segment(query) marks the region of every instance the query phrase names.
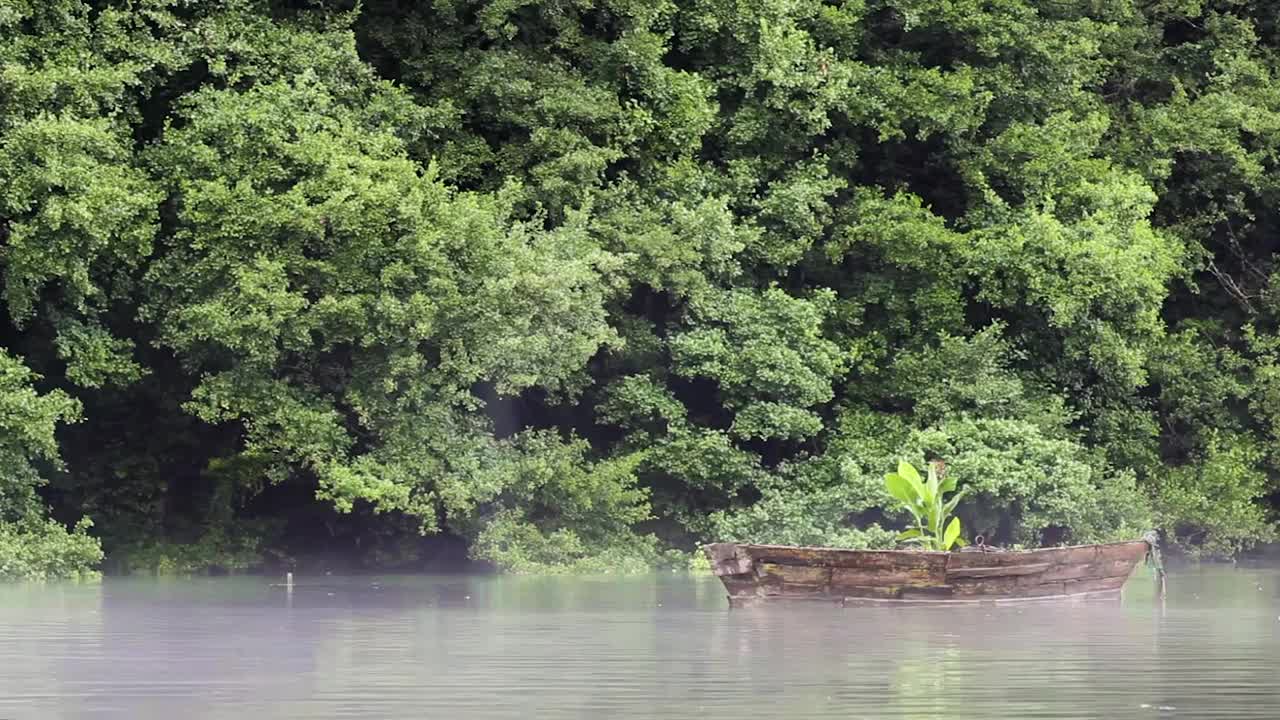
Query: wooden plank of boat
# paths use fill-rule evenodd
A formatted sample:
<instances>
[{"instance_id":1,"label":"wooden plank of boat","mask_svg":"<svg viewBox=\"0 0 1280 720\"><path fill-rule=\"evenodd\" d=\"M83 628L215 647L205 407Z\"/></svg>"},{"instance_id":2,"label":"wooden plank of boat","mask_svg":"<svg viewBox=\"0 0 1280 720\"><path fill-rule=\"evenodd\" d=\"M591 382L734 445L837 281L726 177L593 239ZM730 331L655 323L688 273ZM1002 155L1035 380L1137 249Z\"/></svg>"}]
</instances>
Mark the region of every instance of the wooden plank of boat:
<instances>
[{"instance_id":1,"label":"wooden plank of boat","mask_svg":"<svg viewBox=\"0 0 1280 720\"><path fill-rule=\"evenodd\" d=\"M704 551L708 558L713 572L718 576L729 576L743 574L750 572L754 563L749 553L744 551L746 546L732 543L717 543L705 546Z\"/></svg>"},{"instance_id":2,"label":"wooden plank of boat","mask_svg":"<svg viewBox=\"0 0 1280 720\"><path fill-rule=\"evenodd\" d=\"M936 557L946 558L949 553L884 550L853 550L833 548L727 543L715 543L703 547L713 566L724 564L738 568L733 574L744 572L741 564L745 558L757 562L768 562L791 565L814 565L826 567L890 567L911 566L919 564L921 558Z\"/></svg>"},{"instance_id":3,"label":"wooden plank of boat","mask_svg":"<svg viewBox=\"0 0 1280 720\"><path fill-rule=\"evenodd\" d=\"M858 566L850 561L833 568L831 582L834 587L879 585L898 586L924 586L945 584L946 578L947 556L943 553L868 553L867 562Z\"/></svg>"},{"instance_id":4,"label":"wooden plank of boat","mask_svg":"<svg viewBox=\"0 0 1280 720\"><path fill-rule=\"evenodd\" d=\"M831 567L785 565L766 562L760 562L756 568L756 574L761 582L769 585L803 587L824 587L830 583L832 571Z\"/></svg>"},{"instance_id":5,"label":"wooden plank of boat","mask_svg":"<svg viewBox=\"0 0 1280 720\"><path fill-rule=\"evenodd\" d=\"M1030 564L1051 563L1055 565L1085 563L1097 560L1100 546L1096 545L1083 545L1020 551L958 552L952 554L950 564L952 568L1017 566Z\"/></svg>"},{"instance_id":6,"label":"wooden plank of boat","mask_svg":"<svg viewBox=\"0 0 1280 720\"><path fill-rule=\"evenodd\" d=\"M718 543L704 548L715 572L728 590L731 605L740 606L785 600L824 600L844 605L861 601L904 602L971 602L1117 594L1135 567L1146 556L1146 542L1137 542L1052 548L1027 551L959 552L864 551L824 548Z\"/></svg>"},{"instance_id":7,"label":"wooden plank of boat","mask_svg":"<svg viewBox=\"0 0 1280 720\"><path fill-rule=\"evenodd\" d=\"M1000 576L1013 576L1026 575L1043 572L1051 567L1048 562L1030 563L1023 565L1014 565L979 567L968 567L948 568L946 574L948 578L968 577L973 578Z\"/></svg>"},{"instance_id":8,"label":"wooden plank of boat","mask_svg":"<svg viewBox=\"0 0 1280 720\"><path fill-rule=\"evenodd\" d=\"M1073 580L1092 577L1128 576L1136 565L1136 561L1128 559L1116 559L1114 560L1101 560L1089 563L1072 565L1066 564L1054 566L1047 570L1042 577L1047 580Z\"/></svg>"}]
</instances>

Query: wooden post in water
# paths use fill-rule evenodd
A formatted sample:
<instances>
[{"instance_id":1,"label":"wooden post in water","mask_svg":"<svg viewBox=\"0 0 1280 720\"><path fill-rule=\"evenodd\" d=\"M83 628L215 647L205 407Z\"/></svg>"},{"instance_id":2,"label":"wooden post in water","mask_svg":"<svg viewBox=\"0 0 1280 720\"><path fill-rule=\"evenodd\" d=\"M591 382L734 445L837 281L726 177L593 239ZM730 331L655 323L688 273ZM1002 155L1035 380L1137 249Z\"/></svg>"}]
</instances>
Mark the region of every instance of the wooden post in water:
<instances>
[{"instance_id":1,"label":"wooden post in water","mask_svg":"<svg viewBox=\"0 0 1280 720\"><path fill-rule=\"evenodd\" d=\"M285 585L287 591L291 592L294 584L293 580L293 576L292 572L286 572Z\"/></svg>"},{"instance_id":2,"label":"wooden post in water","mask_svg":"<svg viewBox=\"0 0 1280 720\"><path fill-rule=\"evenodd\" d=\"M1145 533L1143 539L1148 544L1147 563L1153 570L1156 586L1156 598L1163 608L1167 592L1166 573L1158 543L1159 537L1155 530Z\"/></svg>"}]
</instances>

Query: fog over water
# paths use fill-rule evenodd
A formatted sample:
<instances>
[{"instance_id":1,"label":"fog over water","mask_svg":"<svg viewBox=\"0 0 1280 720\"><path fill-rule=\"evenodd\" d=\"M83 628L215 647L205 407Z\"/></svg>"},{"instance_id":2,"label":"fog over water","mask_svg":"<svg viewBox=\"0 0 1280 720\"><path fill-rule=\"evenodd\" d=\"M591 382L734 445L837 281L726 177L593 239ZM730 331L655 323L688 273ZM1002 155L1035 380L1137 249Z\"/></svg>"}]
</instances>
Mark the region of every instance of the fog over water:
<instances>
[{"instance_id":1,"label":"fog over water","mask_svg":"<svg viewBox=\"0 0 1280 720\"><path fill-rule=\"evenodd\" d=\"M291 594L260 577L105 581L101 585L0 586L0 719L127 718L274 720L301 718L610 718L735 718L1280 718L1280 570L1204 566L1174 571L1164 607L1154 600L1149 570L1139 569L1120 603L987 608L807 608L730 611L715 578L666 575L638 578L414 577L299 577Z\"/></svg>"}]
</instances>

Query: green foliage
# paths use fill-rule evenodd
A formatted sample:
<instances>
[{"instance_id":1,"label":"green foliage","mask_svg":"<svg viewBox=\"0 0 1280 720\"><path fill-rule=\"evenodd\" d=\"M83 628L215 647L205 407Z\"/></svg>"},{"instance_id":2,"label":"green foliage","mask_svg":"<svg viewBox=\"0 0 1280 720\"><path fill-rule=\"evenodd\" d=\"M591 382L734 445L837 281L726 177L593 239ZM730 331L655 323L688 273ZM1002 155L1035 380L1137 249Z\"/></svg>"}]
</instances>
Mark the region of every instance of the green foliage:
<instances>
[{"instance_id":1,"label":"green foliage","mask_svg":"<svg viewBox=\"0 0 1280 720\"><path fill-rule=\"evenodd\" d=\"M922 480L912 464L900 460L897 472L887 474L884 479L886 489L895 500L910 513L915 522L915 526L899 533L896 540L919 545L926 550L948 552L954 547L962 547L967 544L961 537L961 523L959 517L953 517L952 513L965 493L965 489L957 489L957 482L954 475L943 480L937 463L929 463L927 480ZM953 493L950 498L946 498L948 493Z\"/></svg>"},{"instance_id":2,"label":"green foliage","mask_svg":"<svg viewBox=\"0 0 1280 720\"><path fill-rule=\"evenodd\" d=\"M879 478L886 464L943 456L968 488L961 521L993 542L1047 543L1135 536L1155 521L1169 540L1193 552L1233 553L1274 537L1280 437L1280 214L1280 33L1267 3L818 2L690 3L406 2L0 1L0 523L83 565L47 519L90 516L116 566L233 567L351 525L398 548L429 532L462 536L474 557L521 570L646 565L713 538L867 547L891 546L895 503Z\"/></svg>"},{"instance_id":3,"label":"green foliage","mask_svg":"<svg viewBox=\"0 0 1280 720\"><path fill-rule=\"evenodd\" d=\"M821 328L835 301L833 292L816 293L812 298L795 298L776 287L760 292L737 290L695 297L690 304L690 329L674 334L669 343L674 373L686 377L703 377L717 381L726 407L748 413L747 423L737 431L744 436L809 435L818 427L805 421L810 415L803 410L833 398L832 382L842 369L838 346L822 336Z\"/></svg>"},{"instance_id":4,"label":"green foliage","mask_svg":"<svg viewBox=\"0 0 1280 720\"><path fill-rule=\"evenodd\" d=\"M472 557L490 562L508 571L519 573L569 573L586 574L643 573L669 561L659 549L657 538L651 535L586 541L573 530L563 528L546 534L513 511L506 511L489 518L484 530L476 538L472 546Z\"/></svg>"},{"instance_id":5,"label":"green foliage","mask_svg":"<svg viewBox=\"0 0 1280 720\"><path fill-rule=\"evenodd\" d=\"M1015 351L1004 336L1005 326L994 323L967 337L941 335L937 345L926 351L904 355L893 361L889 378L894 396L910 400L913 419L922 424L935 424L952 417L987 418L1019 418L1049 431L1062 428L1075 420L1075 415L1061 397L1012 369L1014 362L1025 358L1026 353Z\"/></svg>"},{"instance_id":6,"label":"green foliage","mask_svg":"<svg viewBox=\"0 0 1280 720\"><path fill-rule=\"evenodd\" d=\"M17 522L0 521L0 580L39 581L62 579L94 579L98 577L97 566L104 557L99 541L86 532L93 524L85 518L70 531L56 521L33 518Z\"/></svg>"},{"instance_id":7,"label":"green foliage","mask_svg":"<svg viewBox=\"0 0 1280 720\"><path fill-rule=\"evenodd\" d=\"M71 531L45 516L45 510L35 490L45 482L37 470L36 463L55 464L59 462L55 430L59 423L74 421L78 416L79 404L62 392L38 393L32 385L39 378L14 357L0 349L0 579L38 580L88 576L92 575L103 554L98 541L86 533L93 523L85 517Z\"/></svg>"},{"instance_id":8,"label":"green foliage","mask_svg":"<svg viewBox=\"0 0 1280 720\"><path fill-rule=\"evenodd\" d=\"M212 569L222 572L244 571L261 566L262 549L259 537L248 528L234 528L230 530L215 523L210 530L196 539L176 542L163 539L147 538L131 543L116 544L114 554L115 566L112 570L130 574L179 575L197 574Z\"/></svg>"},{"instance_id":9,"label":"green foliage","mask_svg":"<svg viewBox=\"0 0 1280 720\"><path fill-rule=\"evenodd\" d=\"M849 520L852 508L858 508L856 493L843 488L825 488L816 492L786 488L778 488L766 492L763 499L735 512L718 511L711 516L711 535L721 541L730 541L857 549L891 549L895 541L895 534L875 523L856 528Z\"/></svg>"},{"instance_id":10,"label":"green foliage","mask_svg":"<svg viewBox=\"0 0 1280 720\"><path fill-rule=\"evenodd\" d=\"M1212 433L1204 453L1187 464L1167 470L1155 490L1154 504L1157 519L1173 542L1198 554L1229 556L1256 541L1274 540L1277 536L1276 529L1257 500L1268 492L1268 480L1262 464L1263 454L1257 444L1244 437Z\"/></svg>"},{"instance_id":11,"label":"green foliage","mask_svg":"<svg viewBox=\"0 0 1280 720\"><path fill-rule=\"evenodd\" d=\"M964 523L973 533L1033 545L1054 537L1075 542L1093 542L1138 537L1150 523L1149 504L1135 485L1134 473L1105 466L1075 440L1047 436L1043 430L1022 420L955 419L915 433L907 443L927 456L948 458L948 472L965 478L969 499Z\"/></svg>"}]
</instances>

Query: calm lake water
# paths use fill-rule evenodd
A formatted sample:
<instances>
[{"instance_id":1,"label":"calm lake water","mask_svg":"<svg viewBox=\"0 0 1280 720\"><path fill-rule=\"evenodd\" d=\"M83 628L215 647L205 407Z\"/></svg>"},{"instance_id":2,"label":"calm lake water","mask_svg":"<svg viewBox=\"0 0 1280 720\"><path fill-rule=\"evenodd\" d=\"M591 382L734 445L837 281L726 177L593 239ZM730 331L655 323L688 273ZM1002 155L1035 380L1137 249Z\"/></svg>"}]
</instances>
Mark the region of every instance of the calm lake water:
<instances>
[{"instance_id":1,"label":"calm lake water","mask_svg":"<svg viewBox=\"0 0 1280 720\"><path fill-rule=\"evenodd\" d=\"M729 610L716 579L678 575L620 579L500 578L301 578L291 594L259 578L106 581L99 586L0 586L0 720L82 718L271 720L345 718L548 718L695 718L706 720L758 718L1019 718L1280 718L1280 571L1208 567L1171 574L1166 606L1156 604L1148 571L1140 568L1121 603L1014 608Z\"/></svg>"}]
</instances>

